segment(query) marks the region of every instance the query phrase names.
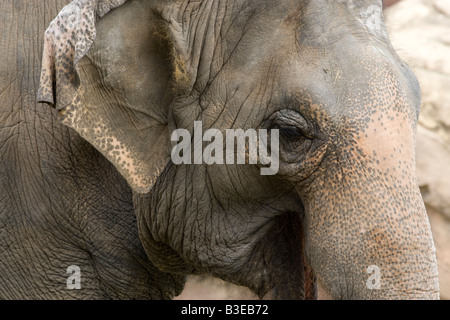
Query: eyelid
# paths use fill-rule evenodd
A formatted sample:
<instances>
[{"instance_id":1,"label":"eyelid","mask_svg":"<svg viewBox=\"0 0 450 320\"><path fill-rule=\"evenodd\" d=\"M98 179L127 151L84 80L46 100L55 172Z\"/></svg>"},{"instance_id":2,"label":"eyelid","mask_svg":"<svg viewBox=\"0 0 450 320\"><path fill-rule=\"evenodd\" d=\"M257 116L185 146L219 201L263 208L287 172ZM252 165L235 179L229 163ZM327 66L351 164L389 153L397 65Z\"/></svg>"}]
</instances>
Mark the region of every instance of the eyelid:
<instances>
[{"instance_id":1,"label":"eyelid","mask_svg":"<svg viewBox=\"0 0 450 320\"><path fill-rule=\"evenodd\" d=\"M306 120L301 114L293 110L286 109L277 112L273 114L272 119L272 125L283 127L287 127L291 126L295 128L300 129L308 138L310 135L311 129Z\"/></svg>"}]
</instances>

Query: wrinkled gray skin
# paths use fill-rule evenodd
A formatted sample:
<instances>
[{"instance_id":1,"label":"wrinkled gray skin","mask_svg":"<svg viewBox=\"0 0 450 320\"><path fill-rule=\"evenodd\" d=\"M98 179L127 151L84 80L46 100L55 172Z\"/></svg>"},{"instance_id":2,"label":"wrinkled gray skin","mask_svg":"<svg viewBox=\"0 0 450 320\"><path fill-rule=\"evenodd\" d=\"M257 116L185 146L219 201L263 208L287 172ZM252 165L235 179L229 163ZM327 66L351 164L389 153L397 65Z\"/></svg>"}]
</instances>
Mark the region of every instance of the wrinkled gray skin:
<instances>
[{"instance_id":1,"label":"wrinkled gray skin","mask_svg":"<svg viewBox=\"0 0 450 320\"><path fill-rule=\"evenodd\" d=\"M65 44L79 41L68 25L57 25L45 38L55 39L56 47L45 47L39 99L54 106L56 110L34 103L39 75L43 31L64 3L20 2L1 4L1 29L10 32L6 42L0 42L10 53L1 66L1 220L0 294L5 298L171 298L182 290L184 278L189 273L207 273L250 288L263 298L314 298L315 276L329 294L339 299L434 299L439 298L435 252L427 217L415 178L414 148L420 89L413 74L392 49L380 18L382 1L242 1L161 1L133 0L111 11L95 22L96 38L86 55L58 49L57 36ZM194 120L203 120L203 128L280 129L280 172L274 176L261 176L258 165L174 165L170 160L170 134L176 127L192 130ZM77 264L82 270L82 290L66 289L66 267ZM380 288L368 287L369 265L380 269ZM47 21L24 19L38 14Z\"/></svg>"},{"instance_id":2,"label":"wrinkled gray skin","mask_svg":"<svg viewBox=\"0 0 450 320\"><path fill-rule=\"evenodd\" d=\"M1 56L0 63L0 286L1 299L108 298L161 298L170 296L172 292L161 293L156 282L164 277L164 286L169 287L170 278L164 276L148 261L138 236L135 215L133 211L131 190L109 162L74 131L58 123L55 111L46 105L35 103L40 75L44 33L50 22L69 1L25 1L7 0L0 3ZM82 273L82 290L67 290L66 281L69 276L66 271L70 265L79 265Z\"/></svg>"}]
</instances>

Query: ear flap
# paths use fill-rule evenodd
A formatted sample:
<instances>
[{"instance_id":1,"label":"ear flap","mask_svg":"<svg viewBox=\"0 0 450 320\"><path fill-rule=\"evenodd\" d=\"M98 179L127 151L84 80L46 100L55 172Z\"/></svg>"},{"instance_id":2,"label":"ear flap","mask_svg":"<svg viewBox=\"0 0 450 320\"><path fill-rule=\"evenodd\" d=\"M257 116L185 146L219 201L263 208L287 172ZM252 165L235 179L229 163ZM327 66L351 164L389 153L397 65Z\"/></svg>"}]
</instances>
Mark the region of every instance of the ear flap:
<instances>
[{"instance_id":1,"label":"ear flap","mask_svg":"<svg viewBox=\"0 0 450 320\"><path fill-rule=\"evenodd\" d=\"M170 137L167 125L168 106L170 102L171 63L167 60L169 56L169 48L163 42L163 37L157 36L155 30L157 22L148 0L127 2L123 0L77 0L64 8L46 32L40 87L38 95L39 101L53 105L58 111L59 121L74 129L111 161L136 192L143 193L148 192L170 159ZM106 15L109 10L119 7Z\"/></svg>"}]
</instances>

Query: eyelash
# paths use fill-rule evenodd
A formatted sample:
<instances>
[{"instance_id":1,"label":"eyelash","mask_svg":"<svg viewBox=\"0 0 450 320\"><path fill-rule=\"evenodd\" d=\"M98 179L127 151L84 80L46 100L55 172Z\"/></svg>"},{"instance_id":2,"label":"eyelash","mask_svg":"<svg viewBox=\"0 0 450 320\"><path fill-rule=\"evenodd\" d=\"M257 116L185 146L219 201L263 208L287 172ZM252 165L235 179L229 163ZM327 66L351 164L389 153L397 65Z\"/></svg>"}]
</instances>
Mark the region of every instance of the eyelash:
<instances>
[{"instance_id":1,"label":"eyelash","mask_svg":"<svg viewBox=\"0 0 450 320\"><path fill-rule=\"evenodd\" d=\"M306 138L304 134L302 133L300 129L292 126L288 126L290 127L281 127L277 128L279 131L281 136L283 136L287 138L297 138L304 137Z\"/></svg>"}]
</instances>

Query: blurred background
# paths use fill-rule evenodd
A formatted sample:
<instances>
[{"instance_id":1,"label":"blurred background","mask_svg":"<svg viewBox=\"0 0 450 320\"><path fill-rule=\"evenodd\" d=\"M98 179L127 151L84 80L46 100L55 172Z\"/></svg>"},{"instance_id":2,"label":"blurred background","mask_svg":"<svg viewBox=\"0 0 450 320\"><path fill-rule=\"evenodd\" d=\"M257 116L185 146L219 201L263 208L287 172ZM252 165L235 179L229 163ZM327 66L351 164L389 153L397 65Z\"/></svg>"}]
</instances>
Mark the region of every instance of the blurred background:
<instances>
[{"instance_id":1,"label":"blurred background","mask_svg":"<svg viewBox=\"0 0 450 320\"><path fill-rule=\"evenodd\" d=\"M430 220L437 253L441 294L441 299L450 300L450 0L383 0L386 25L393 45L399 54L415 72L419 80L422 91L422 106L417 135L417 145L416 149L417 171L420 187L427 209ZM188 280L185 290L177 299L258 299L248 289L236 286L208 276L193 276Z\"/></svg>"}]
</instances>

